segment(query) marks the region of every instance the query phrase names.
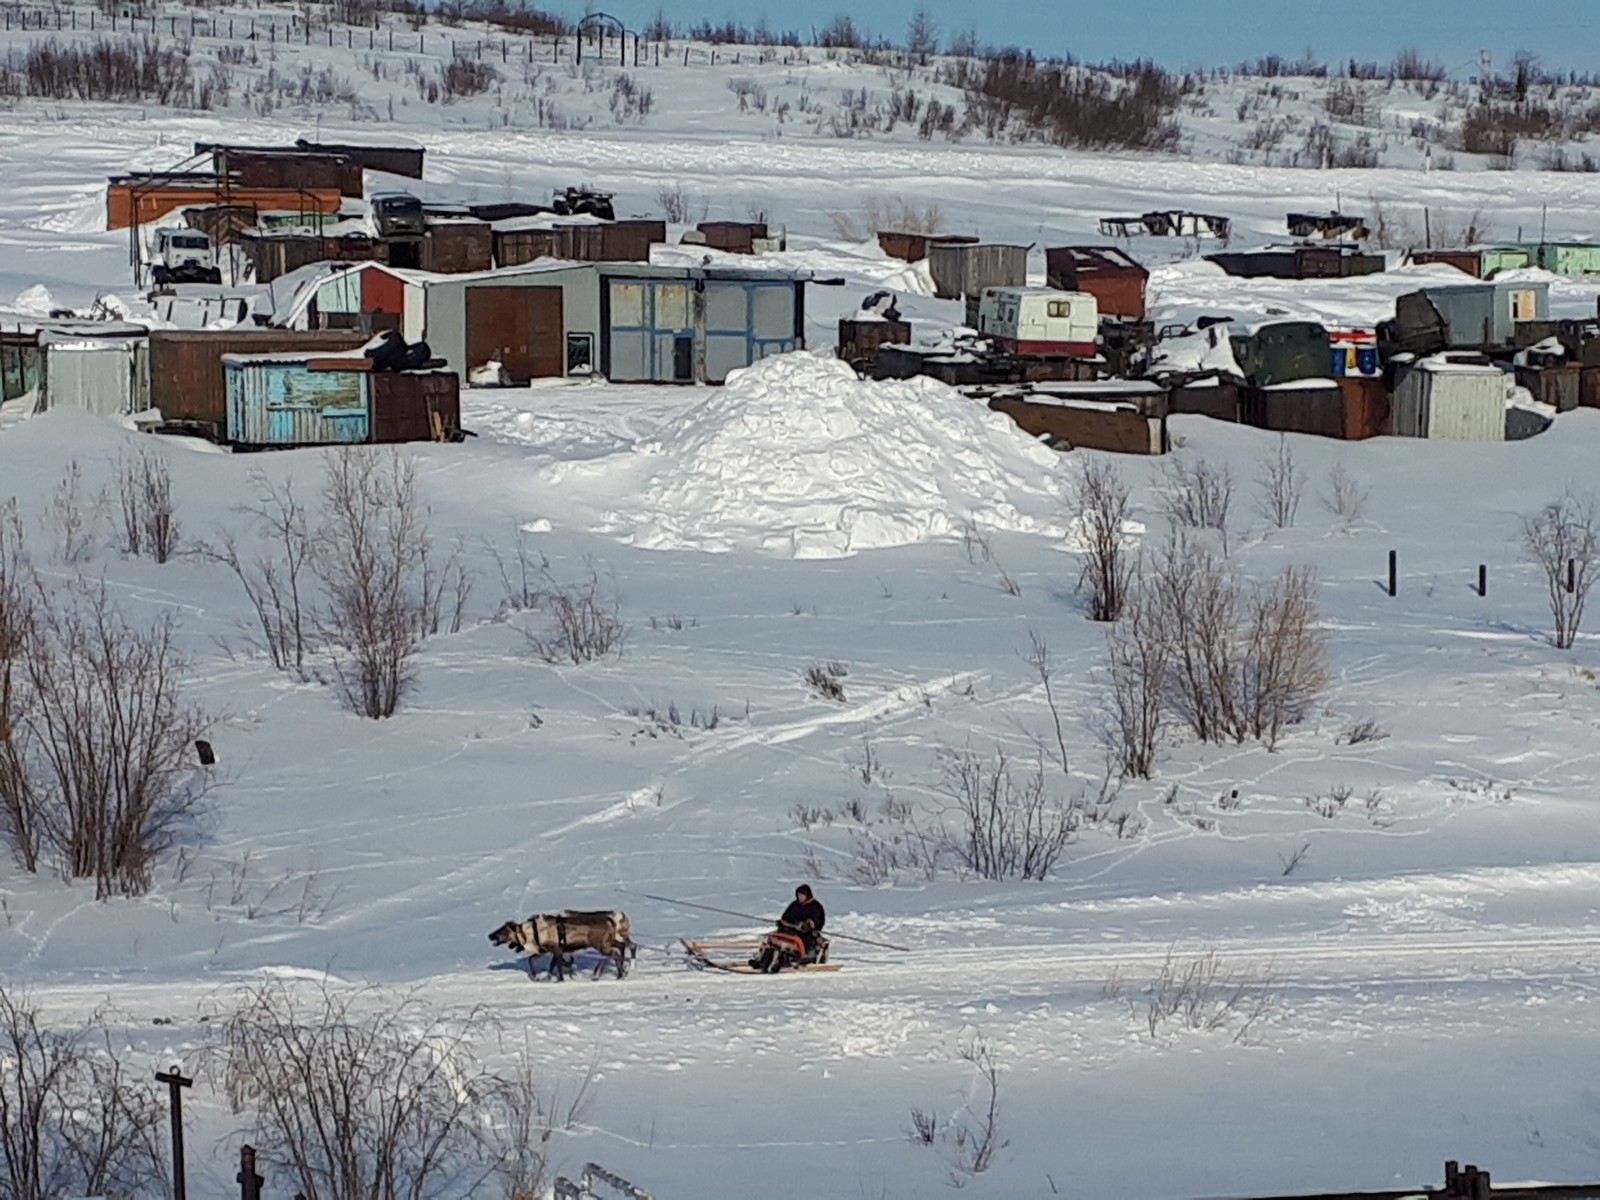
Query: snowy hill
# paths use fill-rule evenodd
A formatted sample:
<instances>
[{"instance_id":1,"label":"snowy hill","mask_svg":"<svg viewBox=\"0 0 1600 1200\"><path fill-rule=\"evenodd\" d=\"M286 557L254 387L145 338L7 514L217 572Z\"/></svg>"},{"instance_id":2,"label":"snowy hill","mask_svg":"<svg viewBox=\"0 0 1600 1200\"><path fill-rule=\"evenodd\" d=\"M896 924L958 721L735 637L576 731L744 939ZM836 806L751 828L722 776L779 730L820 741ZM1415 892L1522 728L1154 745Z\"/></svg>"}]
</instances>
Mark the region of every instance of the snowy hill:
<instances>
[{"instance_id":1,"label":"snowy hill","mask_svg":"<svg viewBox=\"0 0 1600 1200\"><path fill-rule=\"evenodd\" d=\"M365 720L340 705L336 656L322 646L303 672L272 668L252 603L219 553L262 550L252 509L290 486L317 518L332 452L231 455L61 411L0 430L0 502L13 497L46 593L97 583L130 623L169 618L219 763L184 780L212 788L151 865L146 894L96 901L94 882L0 864L0 975L60 1027L93 1017L140 1074L179 1062L202 1078L188 1099L191 1194L228 1194L250 1126L218 1085L222 1022L246 989L276 982L303 998L326 986L363 1018L388 1015L444 1061L459 1041L497 1072L526 1052L549 1098L592 1076L590 1104L552 1123L552 1166L601 1162L662 1197L927 1197L957 1181L974 1195L1192 1196L1434 1184L1444 1158L1472 1159L1504 1178L1587 1179L1595 1172L1593 997L1600 980L1596 637L1550 646L1545 581L1520 548L1521 520L1563 492L1592 490L1600 416L1585 408L1526 443L1286 440L1305 483L1297 520L1279 529L1262 512L1259 480L1281 443L1251 428L1176 417L1174 463L1232 472L1227 561L1246 583L1313 568L1329 681L1278 744L1200 742L1177 720L1163 731L1152 779L1106 777L1107 630L1084 616L1074 499L1085 461L1110 461L1131 490L1127 537L1152 554L1172 527L1170 464L1050 452L940 384L863 384L826 356L835 321L873 288L894 288L922 337L960 322L961 310L865 236L873 209L937 207L947 228L1033 244L1094 240L1099 216L1185 206L1231 215L1243 245L1280 238L1287 210L1385 207L1397 220L1576 236L1592 232L1596 195L1586 173L1476 170L1486 159L1446 148L1471 100L1463 85L1371 81L1334 134L1382 144L1383 167L1316 170L1287 161L1348 81L1230 76L1197 81L1176 107L1177 147L1164 152L1066 150L996 132L921 138L903 95L964 109L964 94L927 72L809 50L672 45L658 66L555 62L553 45L478 26L346 26L261 35L283 9L155 9L155 38L188 46L200 87L184 105L8 97L0 219L0 322L93 303L143 317L124 234L103 232L105 176L171 166L201 140L408 139L428 147L427 193L461 201L539 198L578 180L616 191L620 212L768 219L789 229L790 250L757 260L844 281L808 289L810 353L769 360L716 390L566 382L466 394L467 443L408 446L437 571L451 555L471 588L420 645L413 690L392 718ZM1304 283L1226 278L1186 243L1146 239L1154 317L1302 315L1368 325L1441 267ZM770 916L806 880L828 907L837 973L753 979L687 970L677 938L761 928L648 896ZM535 984L484 936L503 921L561 908L626 908L642 948L629 979ZM958 855L963 769L995 780L1003 756L1013 785L1074 816L1045 879L987 878ZM142 449L170 471L180 554L162 565L126 550L119 479ZM557 595L587 592L619 624L620 648L582 663L547 653ZM971 1139L987 1112L986 1054L997 1066L1000 1147L972 1174ZM14 70L30 45L97 39L80 7L62 29L9 33ZM1554 281L1556 315L1592 316L1600 282ZM460 58L492 68L486 89L446 96L445 73ZM267 1172L269 1196L299 1187L280 1163ZM1390 550L1399 554L1399 595L1380 587ZM672 246L657 261L699 261L703 248Z\"/></svg>"}]
</instances>

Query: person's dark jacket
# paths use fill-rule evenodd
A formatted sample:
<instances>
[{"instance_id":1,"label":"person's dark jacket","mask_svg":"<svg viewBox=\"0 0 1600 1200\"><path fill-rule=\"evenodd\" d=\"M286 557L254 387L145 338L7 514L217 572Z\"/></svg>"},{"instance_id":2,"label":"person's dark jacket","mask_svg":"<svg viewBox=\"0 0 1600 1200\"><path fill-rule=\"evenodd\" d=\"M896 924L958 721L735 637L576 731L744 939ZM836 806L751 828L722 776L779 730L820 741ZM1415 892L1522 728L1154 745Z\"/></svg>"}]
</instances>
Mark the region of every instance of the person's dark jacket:
<instances>
[{"instance_id":1,"label":"person's dark jacket","mask_svg":"<svg viewBox=\"0 0 1600 1200\"><path fill-rule=\"evenodd\" d=\"M822 904L814 898L808 899L797 898L785 909L780 919L780 926L798 931L807 931L807 923L810 925L809 933L820 932L824 927L826 916Z\"/></svg>"}]
</instances>

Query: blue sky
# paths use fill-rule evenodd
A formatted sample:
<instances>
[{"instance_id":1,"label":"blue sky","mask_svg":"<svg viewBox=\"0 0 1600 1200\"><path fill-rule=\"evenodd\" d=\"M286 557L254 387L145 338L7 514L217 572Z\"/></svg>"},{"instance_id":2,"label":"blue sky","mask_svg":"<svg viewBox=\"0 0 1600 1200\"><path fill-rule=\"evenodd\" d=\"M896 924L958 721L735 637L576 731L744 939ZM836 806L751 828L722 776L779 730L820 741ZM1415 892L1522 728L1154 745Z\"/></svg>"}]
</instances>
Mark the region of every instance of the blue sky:
<instances>
[{"instance_id":1,"label":"blue sky","mask_svg":"<svg viewBox=\"0 0 1600 1200\"><path fill-rule=\"evenodd\" d=\"M1351 57L1387 61L1399 47L1413 46L1461 76L1476 73L1479 50L1492 51L1498 68L1520 49L1530 50L1553 69L1600 70L1600 0L1537 0L1521 4L1504 0L1292 0L1120 0L1090 4L1075 0L995 0L982 5L954 0L926 0L942 36L975 27L982 43L1023 45L1043 54L1069 53L1086 60L1149 57L1173 67L1228 65L1274 52L1295 59L1308 49L1324 61L1341 62ZM872 32L899 39L916 4L911 0L884 0L870 5L838 0L796 0L790 3L720 0L596 0L597 5L632 26L643 26L659 7L678 25L706 18L754 24L764 13L774 29L822 27L838 12L849 12Z\"/></svg>"}]
</instances>

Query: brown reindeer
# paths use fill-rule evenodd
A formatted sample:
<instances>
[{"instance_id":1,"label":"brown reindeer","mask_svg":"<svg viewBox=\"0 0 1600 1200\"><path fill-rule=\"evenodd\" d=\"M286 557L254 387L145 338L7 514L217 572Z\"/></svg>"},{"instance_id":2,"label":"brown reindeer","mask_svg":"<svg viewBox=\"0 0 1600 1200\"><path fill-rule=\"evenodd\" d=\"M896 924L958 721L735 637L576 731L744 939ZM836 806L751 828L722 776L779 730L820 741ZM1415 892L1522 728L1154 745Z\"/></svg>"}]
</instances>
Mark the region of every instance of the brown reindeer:
<instances>
[{"instance_id":1,"label":"brown reindeer","mask_svg":"<svg viewBox=\"0 0 1600 1200\"><path fill-rule=\"evenodd\" d=\"M618 979L625 977L628 958L636 956L636 945L632 942L629 918L625 913L614 910L582 911L566 910L556 914L536 914L523 921L508 921L488 935L492 944L528 954L527 964L530 978L536 978L534 963L543 955L551 956L550 974L562 981L573 969L572 955L581 950L594 950L602 956L591 977L597 978L608 962L614 967Z\"/></svg>"}]
</instances>

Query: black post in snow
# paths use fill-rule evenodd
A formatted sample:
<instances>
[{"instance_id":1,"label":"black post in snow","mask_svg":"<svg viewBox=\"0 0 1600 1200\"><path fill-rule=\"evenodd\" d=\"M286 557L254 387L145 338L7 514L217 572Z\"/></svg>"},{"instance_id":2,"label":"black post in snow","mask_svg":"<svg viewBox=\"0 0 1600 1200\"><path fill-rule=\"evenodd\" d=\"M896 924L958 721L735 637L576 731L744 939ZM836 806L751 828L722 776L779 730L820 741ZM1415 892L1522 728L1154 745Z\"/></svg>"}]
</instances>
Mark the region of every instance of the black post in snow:
<instances>
[{"instance_id":1,"label":"black post in snow","mask_svg":"<svg viewBox=\"0 0 1600 1200\"><path fill-rule=\"evenodd\" d=\"M170 1072L156 1072L154 1079L169 1086L172 1128L172 1146L174 1183L173 1192L174 1200L186 1200L186 1186L181 1099L181 1089L193 1086L193 1079L182 1076L179 1067L175 1066Z\"/></svg>"},{"instance_id":2,"label":"black post in snow","mask_svg":"<svg viewBox=\"0 0 1600 1200\"><path fill-rule=\"evenodd\" d=\"M1391 549L1388 554L1388 582L1387 587L1388 595L1392 598L1397 595L1397 550Z\"/></svg>"},{"instance_id":3,"label":"black post in snow","mask_svg":"<svg viewBox=\"0 0 1600 1200\"><path fill-rule=\"evenodd\" d=\"M1487 569L1486 564L1479 564L1478 571L1478 590L1480 597L1486 597L1487 591Z\"/></svg>"},{"instance_id":4,"label":"black post in snow","mask_svg":"<svg viewBox=\"0 0 1600 1200\"><path fill-rule=\"evenodd\" d=\"M240 1200L261 1200L261 1190L264 1180L256 1171L256 1150L246 1143L240 1149L240 1170L236 1178L240 1186Z\"/></svg>"}]
</instances>

